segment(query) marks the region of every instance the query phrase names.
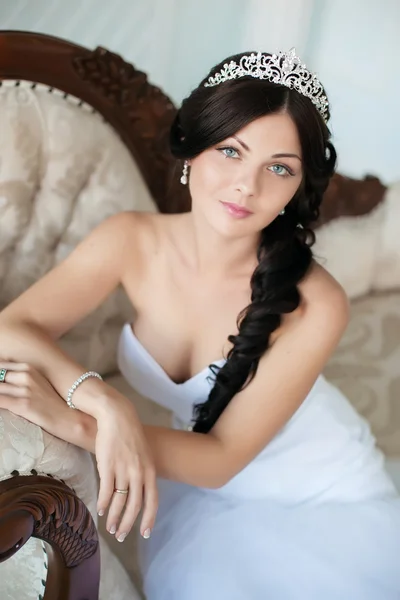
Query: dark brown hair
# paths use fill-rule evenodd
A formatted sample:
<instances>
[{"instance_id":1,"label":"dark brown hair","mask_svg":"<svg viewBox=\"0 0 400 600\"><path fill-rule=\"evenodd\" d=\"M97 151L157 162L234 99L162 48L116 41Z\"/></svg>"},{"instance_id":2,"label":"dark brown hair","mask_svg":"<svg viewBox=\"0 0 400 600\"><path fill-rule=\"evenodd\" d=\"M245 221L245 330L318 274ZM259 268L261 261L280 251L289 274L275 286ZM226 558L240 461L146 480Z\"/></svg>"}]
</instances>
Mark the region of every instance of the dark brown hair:
<instances>
[{"instance_id":1,"label":"dark brown hair","mask_svg":"<svg viewBox=\"0 0 400 600\"><path fill-rule=\"evenodd\" d=\"M261 233L258 251L258 265L251 278L251 302L238 316L238 334L229 336L232 347L228 354L226 363L220 368L214 364L210 367L216 379L207 401L196 406L194 431L206 433L211 429L234 395L250 382L256 373L260 359L269 346L270 334L281 324L281 315L292 312L299 306L300 300L298 285L309 269L312 259L311 247L315 240L310 224L318 218L320 203L336 165L336 152L330 141L330 132L324 120L309 98L285 86L250 77L245 77L227 81L213 87L205 87L204 83L230 60L239 61L243 54L230 57L215 67L192 93L184 100L171 128L170 141L171 150L175 157L181 159L190 159L234 134L254 120L266 115L284 111L291 116L297 128L302 149L303 167L303 180L298 190L285 208L285 214L276 218Z\"/></svg>"}]
</instances>

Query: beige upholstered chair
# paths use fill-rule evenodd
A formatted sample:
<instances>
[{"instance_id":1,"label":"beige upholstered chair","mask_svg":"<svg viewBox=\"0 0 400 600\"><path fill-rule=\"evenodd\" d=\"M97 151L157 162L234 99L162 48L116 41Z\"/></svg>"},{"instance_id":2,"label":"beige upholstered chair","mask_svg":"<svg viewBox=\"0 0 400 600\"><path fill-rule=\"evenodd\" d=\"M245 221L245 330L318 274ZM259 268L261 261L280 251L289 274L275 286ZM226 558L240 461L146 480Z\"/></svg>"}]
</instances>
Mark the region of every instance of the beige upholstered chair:
<instances>
[{"instance_id":1,"label":"beige upholstered chair","mask_svg":"<svg viewBox=\"0 0 400 600\"><path fill-rule=\"evenodd\" d=\"M168 130L176 109L159 89L149 84L145 75L116 55L101 48L91 51L57 38L22 32L0 32L0 310L58 262L97 224L111 214L127 210L179 212L190 206L186 189L181 185L168 149ZM316 249L321 261L340 279L352 299L353 318L340 347L325 371L327 376L346 391L350 399L370 421L382 448L391 456L400 456L399 378L396 367L400 362L400 253L396 228L400 223L398 186L388 190L374 178L360 181L335 176L324 200ZM19 477L51 476L69 486L58 490L60 504L68 512L67 501L72 487L97 522L95 507L97 480L90 455L51 436L24 420L0 409L0 489L0 495L16 488ZM118 290L96 311L67 334L59 343L85 367L97 370L134 402L143 421L155 424L169 423L169 413L133 392L116 369L116 345L122 325L135 316L122 290ZM81 596L61 596L49 589L42 544L30 540L10 559L0 565L0 598L17 598L77 598ZM134 598L127 585L123 591L117 582L123 579L122 568L105 553L107 566L112 563L107 582L102 582L102 598ZM133 581L140 583L135 561L135 539L132 535L120 546L107 536L111 546L118 552ZM4 507L0 500L0 531Z\"/></svg>"},{"instance_id":2,"label":"beige upholstered chair","mask_svg":"<svg viewBox=\"0 0 400 600\"><path fill-rule=\"evenodd\" d=\"M168 152L168 131L176 109L160 90L148 83L145 75L117 56L101 48L91 51L59 39L28 33L0 31L0 310L68 254L83 237L109 215L126 210L165 211L182 210L185 204L182 185L174 191L170 178L172 159ZM54 545L55 539L42 525L29 529L34 510L27 521L26 506L31 507L34 499L42 520L57 520L59 510L74 527L78 525L71 497L81 511L86 509L85 524L80 540L75 536L75 558L79 557L80 579L93 571L93 560L98 560L95 502L97 494L96 474L89 454L57 439L15 415L0 409L0 560L16 554L0 566L0 598L45 598L95 598L95 584L87 595L84 587L77 595L74 561L67 561L67 570L60 572L60 561L47 562L41 541L23 544L31 534ZM117 374L116 345L122 325L133 317L132 309L122 291L118 290L96 311L66 335L59 343L82 364L112 378L113 384L124 386ZM122 568L111 560L103 543L103 564L114 566L102 584L102 598L134 598L128 585L121 586ZM93 559L83 552L89 532L95 542ZM53 479L39 480L43 494L36 494L39 477L50 475ZM53 501L55 479L66 481L57 485L57 502ZM61 544L57 547L64 559L67 546ZM154 409L154 419L166 419ZM18 537L22 526L25 535Z\"/></svg>"}]
</instances>

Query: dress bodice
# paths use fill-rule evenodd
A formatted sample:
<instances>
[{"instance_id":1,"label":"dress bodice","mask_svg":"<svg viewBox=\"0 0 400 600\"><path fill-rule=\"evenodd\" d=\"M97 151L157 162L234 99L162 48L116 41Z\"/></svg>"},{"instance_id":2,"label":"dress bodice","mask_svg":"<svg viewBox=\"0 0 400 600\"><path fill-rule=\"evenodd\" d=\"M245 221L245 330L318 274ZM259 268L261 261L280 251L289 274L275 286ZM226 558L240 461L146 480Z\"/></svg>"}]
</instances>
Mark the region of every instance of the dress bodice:
<instances>
[{"instance_id":1,"label":"dress bodice","mask_svg":"<svg viewBox=\"0 0 400 600\"><path fill-rule=\"evenodd\" d=\"M212 374L208 366L183 383L175 383L158 363L144 347L135 335L129 323L124 326L121 334L118 351L118 362L121 372L132 387L141 395L152 400L158 404L173 412L176 422L189 426L192 419L194 405L207 399L212 383L209 378ZM217 366L222 366L224 359L215 362Z\"/></svg>"},{"instance_id":2,"label":"dress bodice","mask_svg":"<svg viewBox=\"0 0 400 600\"><path fill-rule=\"evenodd\" d=\"M297 498L300 502L313 497L323 498L326 492L335 497L335 492L351 494L357 499L358 489L364 496L369 484L375 494L380 485L387 493L388 480L385 476L378 481L382 468L382 455L375 447L375 441L365 420L359 416L341 392L320 375L302 404L287 423L256 458L224 487L224 491L235 495L270 496L283 500ZM141 395L172 411L174 418L174 427L188 429L192 421L194 405L205 401L213 385L211 369L207 367L183 383L176 384L137 339L130 324L125 324L121 334L118 350L118 363L121 372L130 385ZM225 360L219 360L215 364L221 367ZM340 487L336 485L340 478Z\"/></svg>"}]
</instances>

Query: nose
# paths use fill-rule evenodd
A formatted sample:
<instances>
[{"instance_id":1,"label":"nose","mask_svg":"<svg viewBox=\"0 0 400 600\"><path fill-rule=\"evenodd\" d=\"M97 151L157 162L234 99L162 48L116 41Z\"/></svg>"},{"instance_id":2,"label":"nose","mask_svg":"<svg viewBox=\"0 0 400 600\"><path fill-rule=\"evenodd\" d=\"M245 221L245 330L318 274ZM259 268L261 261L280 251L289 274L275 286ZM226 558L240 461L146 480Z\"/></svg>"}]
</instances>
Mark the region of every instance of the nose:
<instances>
[{"instance_id":1,"label":"nose","mask_svg":"<svg viewBox=\"0 0 400 600\"><path fill-rule=\"evenodd\" d=\"M242 167L235 182L235 187L236 191L240 192L242 196L252 197L256 196L258 192L258 174L256 169L250 168Z\"/></svg>"}]
</instances>

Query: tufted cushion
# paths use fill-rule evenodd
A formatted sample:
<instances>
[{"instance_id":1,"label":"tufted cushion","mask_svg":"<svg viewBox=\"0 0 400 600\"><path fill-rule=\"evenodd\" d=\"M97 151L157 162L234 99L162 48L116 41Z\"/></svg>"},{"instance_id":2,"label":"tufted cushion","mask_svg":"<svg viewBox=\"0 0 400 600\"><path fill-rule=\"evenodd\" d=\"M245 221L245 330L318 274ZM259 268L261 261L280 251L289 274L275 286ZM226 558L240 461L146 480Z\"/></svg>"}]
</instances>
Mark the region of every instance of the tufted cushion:
<instances>
[{"instance_id":1,"label":"tufted cushion","mask_svg":"<svg viewBox=\"0 0 400 600\"><path fill-rule=\"evenodd\" d=\"M0 90L0 309L5 306L66 256L96 225L112 214L127 210L155 211L156 207L132 157L113 129L86 105L78 106L78 101L71 98L66 99L56 91L49 93L48 87L38 85L34 90L26 81L17 87L13 82L5 81ZM132 317L132 309L122 291L118 290L96 311L78 325L61 340L61 346L88 368L107 373L115 371L115 350L119 333L124 322Z\"/></svg>"}]
</instances>

